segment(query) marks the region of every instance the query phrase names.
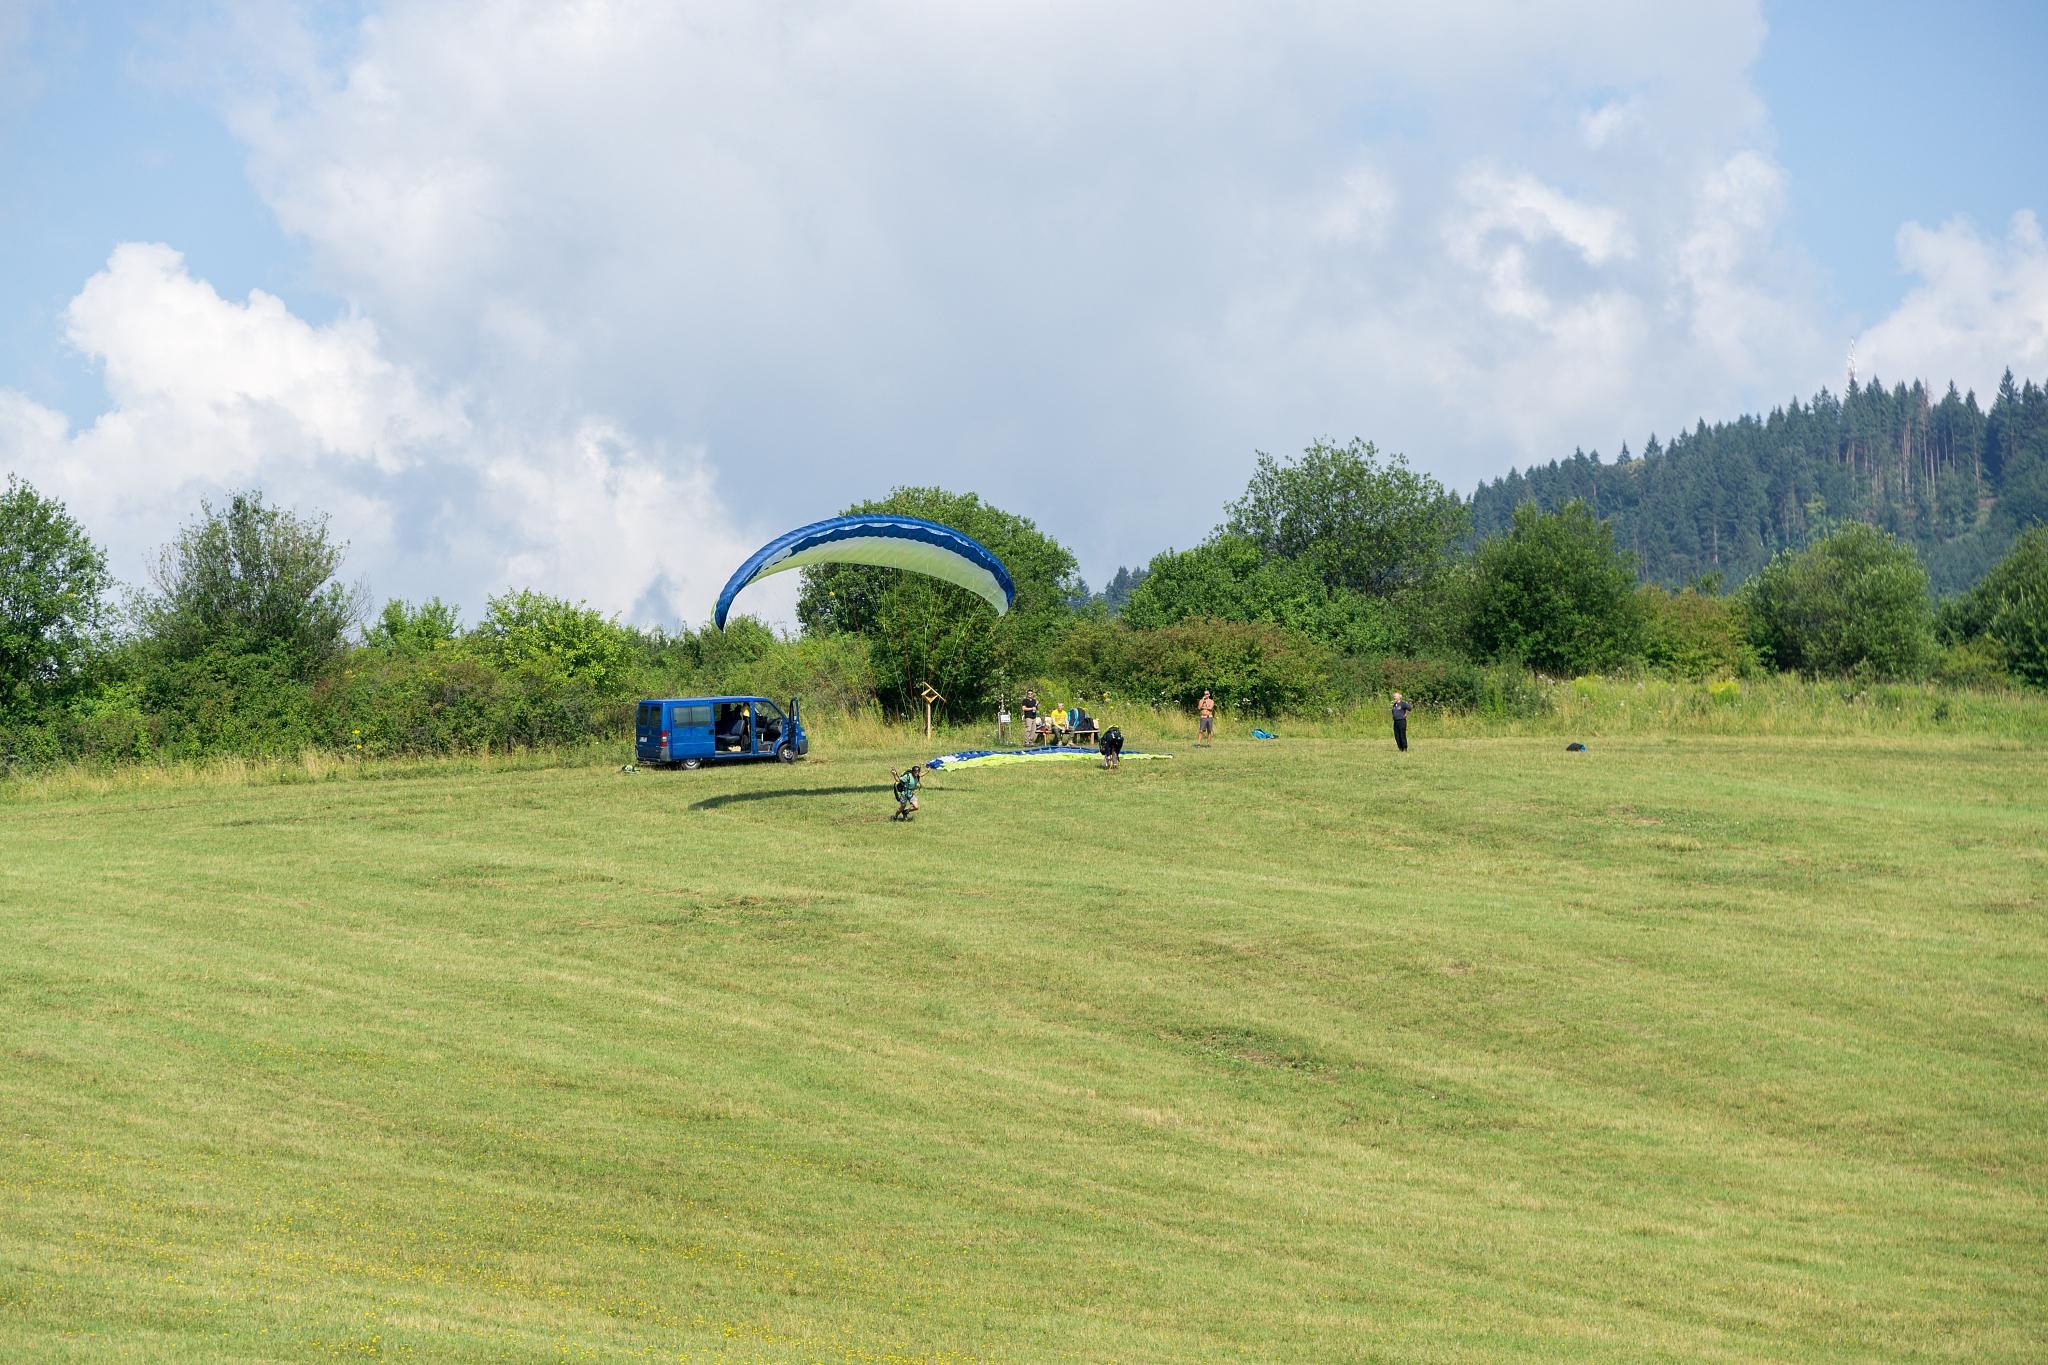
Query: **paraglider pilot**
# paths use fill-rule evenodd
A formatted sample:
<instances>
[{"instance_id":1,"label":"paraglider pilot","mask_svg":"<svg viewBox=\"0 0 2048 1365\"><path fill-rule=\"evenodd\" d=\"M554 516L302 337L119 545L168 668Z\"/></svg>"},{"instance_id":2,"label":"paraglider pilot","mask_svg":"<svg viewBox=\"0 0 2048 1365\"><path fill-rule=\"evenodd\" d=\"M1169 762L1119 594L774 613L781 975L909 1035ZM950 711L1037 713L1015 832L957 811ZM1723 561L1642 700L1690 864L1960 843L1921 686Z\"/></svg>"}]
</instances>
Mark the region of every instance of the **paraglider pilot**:
<instances>
[{"instance_id":1,"label":"paraglider pilot","mask_svg":"<svg viewBox=\"0 0 2048 1365\"><path fill-rule=\"evenodd\" d=\"M1114 770L1120 767L1120 757L1124 739L1119 726L1111 725L1100 734L1098 746L1103 758L1105 768Z\"/></svg>"},{"instance_id":2,"label":"paraglider pilot","mask_svg":"<svg viewBox=\"0 0 2048 1365\"><path fill-rule=\"evenodd\" d=\"M919 810L918 795L921 769L920 765L914 765L900 774L892 770L894 781L894 792L897 802L897 812L892 818L907 821Z\"/></svg>"}]
</instances>

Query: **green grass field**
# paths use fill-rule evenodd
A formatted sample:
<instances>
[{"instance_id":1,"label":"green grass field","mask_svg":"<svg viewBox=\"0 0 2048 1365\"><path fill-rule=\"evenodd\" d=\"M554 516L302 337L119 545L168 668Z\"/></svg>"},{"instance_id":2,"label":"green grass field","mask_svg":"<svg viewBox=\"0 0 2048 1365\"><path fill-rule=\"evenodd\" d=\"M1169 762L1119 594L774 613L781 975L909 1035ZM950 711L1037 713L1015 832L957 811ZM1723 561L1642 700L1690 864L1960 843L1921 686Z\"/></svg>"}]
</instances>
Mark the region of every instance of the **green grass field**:
<instances>
[{"instance_id":1,"label":"green grass field","mask_svg":"<svg viewBox=\"0 0 2048 1365\"><path fill-rule=\"evenodd\" d=\"M1382 741L1233 743L1107 774L1082 765L938 775L914 825L890 823L886 768L921 753L821 754L800 767L623 774L610 763L494 771L428 766L299 783L57 791L0 805L0 1358L670 1360L695 1362L1992 1359L2048 1357L2048 747L1998 739L1611 738L1576 756L1554 738L1425 740L1404 757Z\"/></svg>"}]
</instances>

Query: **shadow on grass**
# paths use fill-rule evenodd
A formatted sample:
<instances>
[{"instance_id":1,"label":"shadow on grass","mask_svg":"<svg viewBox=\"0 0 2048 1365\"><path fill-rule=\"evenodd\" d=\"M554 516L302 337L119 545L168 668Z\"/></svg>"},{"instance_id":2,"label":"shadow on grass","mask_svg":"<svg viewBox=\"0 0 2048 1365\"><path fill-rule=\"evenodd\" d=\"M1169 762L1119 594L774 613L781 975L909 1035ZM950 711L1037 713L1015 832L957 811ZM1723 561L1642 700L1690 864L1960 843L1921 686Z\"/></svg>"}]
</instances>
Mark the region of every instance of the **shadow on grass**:
<instances>
[{"instance_id":1,"label":"shadow on grass","mask_svg":"<svg viewBox=\"0 0 2048 1365\"><path fill-rule=\"evenodd\" d=\"M708 810L739 802L796 797L818 797L876 793L887 794L892 789L886 784L873 785L774 789L729 793L700 800L689 805L691 810Z\"/></svg>"},{"instance_id":2,"label":"shadow on grass","mask_svg":"<svg viewBox=\"0 0 2048 1365\"><path fill-rule=\"evenodd\" d=\"M887 796L893 789L887 784L871 785L773 789L731 793L707 798L693 803L687 808L694 811L717 809L730 804L763 800L806 797L825 797L861 794ZM948 789L949 797L964 789Z\"/></svg>"}]
</instances>

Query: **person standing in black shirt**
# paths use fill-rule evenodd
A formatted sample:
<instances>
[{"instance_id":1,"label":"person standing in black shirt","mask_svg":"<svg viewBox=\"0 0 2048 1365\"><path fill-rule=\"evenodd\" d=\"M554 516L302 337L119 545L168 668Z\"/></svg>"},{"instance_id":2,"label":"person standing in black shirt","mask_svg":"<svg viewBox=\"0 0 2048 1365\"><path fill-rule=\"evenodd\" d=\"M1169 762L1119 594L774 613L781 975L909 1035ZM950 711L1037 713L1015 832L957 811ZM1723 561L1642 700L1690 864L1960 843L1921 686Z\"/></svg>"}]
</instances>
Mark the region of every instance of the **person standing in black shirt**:
<instances>
[{"instance_id":1,"label":"person standing in black shirt","mask_svg":"<svg viewBox=\"0 0 2048 1365\"><path fill-rule=\"evenodd\" d=\"M1407 730L1407 718L1412 708L1399 691L1395 691L1393 695L1392 714L1394 737L1399 750L1404 752L1408 749Z\"/></svg>"}]
</instances>

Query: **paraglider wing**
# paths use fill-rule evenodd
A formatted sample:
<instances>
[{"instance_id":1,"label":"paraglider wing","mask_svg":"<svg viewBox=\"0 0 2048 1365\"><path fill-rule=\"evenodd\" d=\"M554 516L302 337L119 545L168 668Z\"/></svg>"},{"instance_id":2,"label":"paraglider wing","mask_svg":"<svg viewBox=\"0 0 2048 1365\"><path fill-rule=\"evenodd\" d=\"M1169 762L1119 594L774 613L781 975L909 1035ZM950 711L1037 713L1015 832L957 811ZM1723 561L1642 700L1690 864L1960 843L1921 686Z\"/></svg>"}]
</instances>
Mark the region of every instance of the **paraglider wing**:
<instances>
[{"instance_id":1,"label":"paraglider wing","mask_svg":"<svg viewBox=\"0 0 2048 1365\"><path fill-rule=\"evenodd\" d=\"M989 603L999 615L1006 613L1016 597L1014 583L1002 562L981 543L952 528L914 517L876 514L834 517L790 531L768 543L738 568L719 595L714 614L715 625L723 630L733 601L746 587L764 577L790 569L829 563L854 563L896 568L927 575L963 587Z\"/></svg>"}]
</instances>

